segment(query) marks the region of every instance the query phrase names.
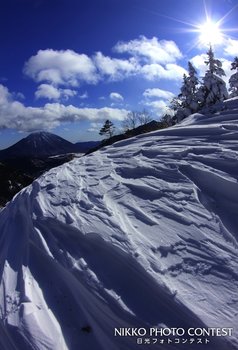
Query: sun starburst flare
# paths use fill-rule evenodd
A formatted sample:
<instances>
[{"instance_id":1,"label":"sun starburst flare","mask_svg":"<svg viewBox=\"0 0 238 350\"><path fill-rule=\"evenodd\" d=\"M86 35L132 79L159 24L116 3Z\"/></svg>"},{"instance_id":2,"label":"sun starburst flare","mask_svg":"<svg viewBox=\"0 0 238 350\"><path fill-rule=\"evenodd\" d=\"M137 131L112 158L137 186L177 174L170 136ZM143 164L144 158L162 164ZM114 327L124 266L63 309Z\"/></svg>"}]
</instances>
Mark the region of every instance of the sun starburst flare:
<instances>
[{"instance_id":1,"label":"sun starburst flare","mask_svg":"<svg viewBox=\"0 0 238 350\"><path fill-rule=\"evenodd\" d=\"M236 27L229 28L226 26L224 26L233 11L238 8L238 4L237 4L221 17L216 19L212 18L211 12L207 7L205 0L204 1L205 23L199 23L181 20L181 19L169 16L158 14L160 16L184 25L185 26L179 29L177 27L176 31L180 31L181 33L190 32L196 33L196 37L191 44L187 52L195 48L202 48L212 46L217 46L221 45L225 43L227 39L232 39L237 40L237 36L234 37L233 34L238 32L238 26Z\"/></svg>"},{"instance_id":2,"label":"sun starburst flare","mask_svg":"<svg viewBox=\"0 0 238 350\"><path fill-rule=\"evenodd\" d=\"M205 23L198 27L198 31L199 35L198 40L201 44L206 45L218 45L223 43L224 39L224 35L222 31L219 27L219 22L213 22L212 20L208 19Z\"/></svg>"}]
</instances>

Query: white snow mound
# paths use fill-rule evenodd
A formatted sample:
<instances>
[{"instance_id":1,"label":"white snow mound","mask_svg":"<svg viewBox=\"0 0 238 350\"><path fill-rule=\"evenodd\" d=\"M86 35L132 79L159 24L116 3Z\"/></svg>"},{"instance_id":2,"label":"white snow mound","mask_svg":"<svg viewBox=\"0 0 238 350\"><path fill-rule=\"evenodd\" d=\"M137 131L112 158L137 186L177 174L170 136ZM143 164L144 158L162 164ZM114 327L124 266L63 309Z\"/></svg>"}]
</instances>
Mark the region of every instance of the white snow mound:
<instances>
[{"instance_id":1,"label":"white snow mound","mask_svg":"<svg viewBox=\"0 0 238 350\"><path fill-rule=\"evenodd\" d=\"M238 349L238 255L238 99L227 101L211 114L203 115L199 114L193 115L177 126L119 142L111 146L51 170L17 195L0 213L0 318L0 350L36 350L131 350L142 348L133 337L114 337L114 328L127 327L205 327L233 327L232 337L213 337L207 345L197 347L209 350L223 350ZM195 345L154 344L152 349L195 349Z\"/></svg>"}]
</instances>

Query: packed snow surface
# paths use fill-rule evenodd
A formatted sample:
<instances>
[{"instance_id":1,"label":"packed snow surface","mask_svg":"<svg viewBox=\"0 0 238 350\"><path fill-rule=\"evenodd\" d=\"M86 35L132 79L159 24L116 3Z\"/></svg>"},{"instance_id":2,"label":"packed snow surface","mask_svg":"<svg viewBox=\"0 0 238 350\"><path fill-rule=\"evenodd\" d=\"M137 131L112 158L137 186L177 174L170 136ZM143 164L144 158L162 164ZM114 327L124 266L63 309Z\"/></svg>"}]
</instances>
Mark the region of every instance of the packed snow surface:
<instances>
[{"instance_id":1,"label":"packed snow surface","mask_svg":"<svg viewBox=\"0 0 238 350\"><path fill-rule=\"evenodd\" d=\"M135 337L114 337L114 327L233 327L233 335L229 337L213 337L207 345L150 345L155 349L192 349L223 350L238 349L238 214L238 99L233 99L221 104L217 111L193 115L177 126L119 142L111 146L51 170L17 195L0 213L0 256L1 262L0 317L0 350L7 350L66 350L131 350L151 347L137 345Z\"/></svg>"}]
</instances>

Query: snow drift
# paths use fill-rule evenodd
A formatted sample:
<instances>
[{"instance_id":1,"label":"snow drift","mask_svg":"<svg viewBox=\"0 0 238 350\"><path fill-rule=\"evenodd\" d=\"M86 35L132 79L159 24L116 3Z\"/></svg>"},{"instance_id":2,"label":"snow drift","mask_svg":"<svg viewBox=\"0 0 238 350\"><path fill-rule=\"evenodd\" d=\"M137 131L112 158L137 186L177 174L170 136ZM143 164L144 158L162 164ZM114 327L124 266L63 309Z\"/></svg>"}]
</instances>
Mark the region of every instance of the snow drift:
<instances>
[{"instance_id":1,"label":"snow drift","mask_svg":"<svg viewBox=\"0 0 238 350\"><path fill-rule=\"evenodd\" d=\"M238 259L237 255L238 239L238 99L233 99L221 104L218 110L209 115L193 115L177 126L119 142L94 153L51 170L17 195L0 213L0 255L1 263L0 316L0 348L6 350L18 349L83 350L132 350L140 348L133 337L114 337L114 327L233 327L233 335L229 337L213 337L207 345L197 347L212 350L223 350L238 349L238 294ZM164 345L155 344L152 349L194 349L195 345Z\"/></svg>"}]
</instances>

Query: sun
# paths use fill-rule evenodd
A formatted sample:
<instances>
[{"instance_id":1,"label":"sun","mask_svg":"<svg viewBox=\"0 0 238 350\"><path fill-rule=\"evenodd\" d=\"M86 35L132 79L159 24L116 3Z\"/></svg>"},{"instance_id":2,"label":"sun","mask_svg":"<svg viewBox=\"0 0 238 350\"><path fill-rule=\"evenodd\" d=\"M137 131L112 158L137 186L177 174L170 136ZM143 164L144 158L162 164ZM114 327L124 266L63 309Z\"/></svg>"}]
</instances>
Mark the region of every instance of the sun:
<instances>
[{"instance_id":1,"label":"sun","mask_svg":"<svg viewBox=\"0 0 238 350\"><path fill-rule=\"evenodd\" d=\"M222 44L223 40L224 40L224 36L220 28L219 27L220 22L214 22L209 19L207 19L207 21L203 24L199 26L198 25L199 38L198 38L200 43L204 45L217 45Z\"/></svg>"},{"instance_id":2,"label":"sun","mask_svg":"<svg viewBox=\"0 0 238 350\"><path fill-rule=\"evenodd\" d=\"M212 10L207 7L206 0L203 0L204 8L204 22L199 22L187 20L183 20L178 18L173 17L156 13L158 16L166 18L173 21L184 25L184 27L177 28L176 31L183 33L192 32L190 33L195 33L194 39L189 46L187 52L189 52L195 48L201 49L202 48L207 48L210 46L214 47L223 45L228 38L236 40L236 37L232 37L230 33L238 32L238 27L224 27L224 25L228 20L233 11L238 8L238 3L233 7L220 18L216 17L212 17Z\"/></svg>"}]
</instances>

